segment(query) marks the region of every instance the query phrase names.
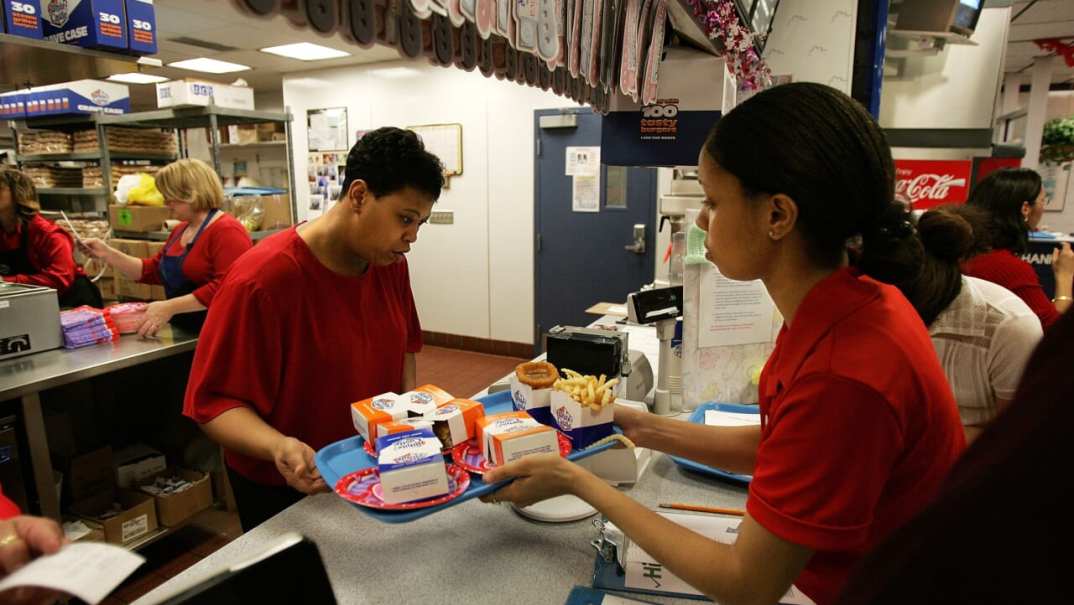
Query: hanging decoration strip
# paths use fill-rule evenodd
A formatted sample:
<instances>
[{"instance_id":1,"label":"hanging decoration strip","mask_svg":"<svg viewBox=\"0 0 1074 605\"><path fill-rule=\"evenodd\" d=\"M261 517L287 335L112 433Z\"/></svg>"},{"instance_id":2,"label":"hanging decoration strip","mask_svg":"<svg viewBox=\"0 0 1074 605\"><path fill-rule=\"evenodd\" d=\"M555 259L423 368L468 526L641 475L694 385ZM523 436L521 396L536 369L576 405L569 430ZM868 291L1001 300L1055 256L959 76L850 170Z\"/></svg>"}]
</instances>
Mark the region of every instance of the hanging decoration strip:
<instances>
[{"instance_id":1,"label":"hanging decoration strip","mask_svg":"<svg viewBox=\"0 0 1074 605\"><path fill-rule=\"evenodd\" d=\"M1067 66L1074 67L1074 42L1067 43L1058 38L1052 38L1048 39L1042 39L1034 40L1034 43L1042 50L1052 52L1062 57Z\"/></svg>"},{"instance_id":2,"label":"hanging decoration strip","mask_svg":"<svg viewBox=\"0 0 1074 605\"><path fill-rule=\"evenodd\" d=\"M754 90L771 86L771 72L764 60L757 53L753 40L757 35L742 24L732 0L688 0L695 18L701 23L707 36L723 47L728 64L744 89Z\"/></svg>"}]
</instances>

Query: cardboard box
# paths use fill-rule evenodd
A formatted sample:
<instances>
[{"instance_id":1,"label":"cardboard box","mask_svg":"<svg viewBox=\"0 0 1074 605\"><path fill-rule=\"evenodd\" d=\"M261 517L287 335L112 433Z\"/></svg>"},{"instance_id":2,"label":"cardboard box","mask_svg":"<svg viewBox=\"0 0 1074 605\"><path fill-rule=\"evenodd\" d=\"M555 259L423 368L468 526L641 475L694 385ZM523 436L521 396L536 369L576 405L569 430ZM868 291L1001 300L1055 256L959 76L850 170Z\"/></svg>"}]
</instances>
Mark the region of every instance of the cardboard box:
<instances>
[{"instance_id":1,"label":"cardboard box","mask_svg":"<svg viewBox=\"0 0 1074 605\"><path fill-rule=\"evenodd\" d=\"M244 145L256 143L258 140L258 133L256 125L230 125L228 128L228 143L233 144Z\"/></svg>"},{"instance_id":2,"label":"cardboard box","mask_svg":"<svg viewBox=\"0 0 1074 605\"><path fill-rule=\"evenodd\" d=\"M164 223L170 216L170 211L166 206L109 205L110 224L114 230L132 232L153 232L162 230Z\"/></svg>"},{"instance_id":3,"label":"cardboard box","mask_svg":"<svg viewBox=\"0 0 1074 605\"><path fill-rule=\"evenodd\" d=\"M118 298L142 300L150 300L152 293L150 285L140 283L121 277L115 278L116 288L116 293Z\"/></svg>"},{"instance_id":4,"label":"cardboard box","mask_svg":"<svg viewBox=\"0 0 1074 605\"><path fill-rule=\"evenodd\" d=\"M539 423L526 412L508 412L479 418L476 423L477 441L481 446L484 457L492 465L499 465L531 455L554 453L558 452L558 440L555 430Z\"/></svg>"},{"instance_id":5,"label":"cardboard box","mask_svg":"<svg viewBox=\"0 0 1074 605\"><path fill-rule=\"evenodd\" d=\"M413 416L424 416L433 412L441 405L448 403L454 399L449 393L431 384L425 384L411 391L398 396L397 398L401 405Z\"/></svg>"},{"instance_id":6,"label":"cardboard box","mask_svg":"<svg viewBox=\"0 0 1074 605\"><path fill-rule=\"evenodd\" d=\"M125 7L128 41L128 48L133 54L146 55L155 55L158 49L157 42L155 12L153 0L126 0Z\"/></svg>"},{"instance_id":7,"label":"cardboard box","mask_svg":"<svg viewBox=\"0 0 1074 605\"><path fill-rule=\"evenodd\" d=\"M173 468L169 468L162 472L139 482L139 486L153 483L157 476L166 477L180 477L194 484L182 492L165 495L151 495L155 501L158 523L167 527L175 527L198 513L210 507L213 502L211 481L209 475L199 471Z\"/></svg>"},{"instance_id":8,"label":"cardboard box","mask_svg":"<svg viewBox=\"0 0 1074 605\"><path fill-rule=\"evenodd\" d=\"M32 88L24 94L26 118L30 118L51 115L74 115L100 113L115 115L130 112L130 101L129 86L96 80L79 80L59 84Z\"/></svg>"},{"instance_id":9,"label":"cardboard box","mask_svg":"<svg viewBox=\"0 0 1074 605\"><path fill-rule=\"evenodd\" d=\"M3 14L4 29L8 34L21 36L36 39L42 39L42 27L40 15L40 0L1 0L0 5L0 10Z\"/></svg>"},{"instance_id":10,"label":"cardboard box","mask_svg":"<svg viewBox=\"0 0 1074 605\"><path fill-rule=\"evenodd\" d=\"M434 434L439 438L445 447L449 448L466 441L476 436L476 422L485 415L484 407L480 402L462 399L456 399L438 407L431 413L425 416L425 420L432 421Z\"/></svg>"},{"instance_id":11,"label":"cardboard box","mask_svg":"<svg viewBox=\"0 0 1074 605\"><path fill-rule=\"evenodd\" d=\"M98 525L92 523L88 524L80 519L65 516L63 526L65 537L73 543L98 542L105 542L106 540L103 529Z\"/></svg>"},{"instance_id":12,"label":"cardboard box","mask_svg":"<svg viewBox=\"0 0 1074 605\"><path fill-rule=\"evenodd\" d=\"M261 229L266 230L278 229L293 225L291 209L291 201L288 194L279 194L277 195L267 195L259 196L262 206L263 211Z\"/></svg>"},{"instance_id":13,"label":"cardboard box","mask_svg":"<svg viewBox=\"0 0 1074 605\"><path fill-rule=\"evenodd\" d=\"M352 403L351 408L352 421L356 432L368 441L375 441L378 437L377 426L402 420L408 417L406 408L400 403L394 393L386 393L358 402Z\"/></svg>"},{"instance_id":14,"label":"cardboard box","mask_svg":"<svg viewBox=\"0 0 1074 605\"><path fill-rule=\"evenodd\" d=\"M103 447L71 458L67 473L69 490L72 500L84 502L94 505L106 506L111 503L115 495L115 481L112 451L110 447Z\"/></svg>"},{"instance_id":15,"label":"cardboard box","mask_svg":"<svg viewBox=\"0 0 1074 605\"><path fill-rule=\"evenodd\" d=\"M157 475L167 468L166 460L164 454L155 449L143 444L135 444L115 453L114 458L116 466L116 484L123 488L133 487L143 480Z\"/></svg>"},{"instance_id":16,"label":"cardboard box","mask_svg":"<svg viewBox=\"0 0 1074 605\"><path fill-rule=\"evenodd\" d=\"M586 448L594 442L609 436L613 433L612 423L614 415L614 405L604 405L599 411L595 412L589 406L581 404L563 391L553 390L551 397L551 412L561 431L571 439L574 449L578 450Z\"/></svg>"},{"instance_id":17,"label":"cardboard box","mask_svg":"<svg viewBox=\"0 0 1074 605\"><path fill-rule=\"evenodd\" d=\"M96 283L103 300L110 301L118 300L118 295L116 287L116 279L109 277L101 277Z\"/></svg>"},{"instance_id":18,"label":"cardboard box","mask_svg":"<svg viewBox=\"0 0 1074 605\"><path fill-rule=\"evenodd\" d=\"M261 123L256 125L257 139L258 142L269 142L274 140L274 137L277 132L277 123Z\"/></svg>"},{"instance_id":19,"label":"cardboard box","mask_svg":"<svg viewBox=\"0 0 1074 605\"><path fill-rule=\"evenodd\" d=\"M156 256L162 250L163 250L167 242L163 242L149 241L147 244L147 254L146 258L152 258Z\"/></svg>"},{"instance_id":20,"label":"cardboard box","mask_svg":"<svg viewBox=\"0 0 1074 605\"><path fill-rule=\"evenodd\" d=\"M254 96L252 88L231 86L219 83L196 80L179 80L156 84L158 108L162 108L182 106L208 106L211 100L217 107L254 110ZM254 134L256 141L256 128Z\"/></svg>"},{"instance_id":21,"label":"cardboard box","mask_svg":"<svg viewBox=\"0 0 1074 605\"><path fill-rule=\"evenodd\" d=\"M433 422L421 419L414 418L396 422L389 422L377 425L377 434L381 437L394 434L419 430L424 429L433 430ZM374 450L377 451L379 439L374 441Z\"/></svg>"},{"instance_id":22,"label":"cardboard box","mask_svg":"<svg viewBox=\"0 0 1074 605\"><path fill-rule=\"evenodd\" d=\"M114 238L109 240L109 245L123 253L138 258L143 259L147 257L148 253L148 243L144 240L125 239L119 238ZM116 278L120 277L117 273Z\"/></svg>"},{"instance_id":23,"label":"cardboard box","mask_svg":"<svg viewBox=\"0 0 1074 605\"><path fill-rule=\"evenodd\" d=\"M149 300L154 301L162 301L167 299L166 292L163 286L155 285L149 285Z\"/></svg>"},{"instance_id":24,"label":"cardboard box","mask_svg":"<svg viewBox=\"0 0 1074 605\"><path fill-rule=\"evenodd\" d=\"M513 373L510 377L510 387L513 405L515 410L528 412L534 419L543 424L556 428L559 428L552 416L550 405L552 388L535 389L531 386L519 381L517 375Z\"/></svg>"},{"instance_id":25,"label":"cardboard box","mask_svg":"<svg viewBox=\"0 0 1074 605\"><path fill-rule=\"evenodd\" d=\"M41 2L43 12L42 32L45 39L55 42L108 50L117 49L124 51L128 50L127 25L123 0L104 0L54 1Z\"/></svg>"},{"instance_id":26,"label":"cardboard box","mask_svg":"<svg viewBox=\"0 0 1074 605\"><path fill-rule=\"evenodd\" d=\"M103 508L87 506L84 502L76 502L70 509L89 525L98 527L103 533L107 542L120 545L126 544L154 532L158 527L155 502L152 496L134 491L124 490L117 493L116 500L124 511L114 516L105 519L100 516L102 511L107 509L108 505Z\"/></svg>"},{"instance_id":27,"label":"cardboard box","mask_svg":"<svg viewBox=\"0 0 1074 605\"><path fill-rule=\"evenodd\" d=\"M377 440L378 456L378 469L383 501L389 503L404 503L444 495L450 491L446 469L441 451L442 445L429 428L382 436Z\"/></svg>"}]
</instances>

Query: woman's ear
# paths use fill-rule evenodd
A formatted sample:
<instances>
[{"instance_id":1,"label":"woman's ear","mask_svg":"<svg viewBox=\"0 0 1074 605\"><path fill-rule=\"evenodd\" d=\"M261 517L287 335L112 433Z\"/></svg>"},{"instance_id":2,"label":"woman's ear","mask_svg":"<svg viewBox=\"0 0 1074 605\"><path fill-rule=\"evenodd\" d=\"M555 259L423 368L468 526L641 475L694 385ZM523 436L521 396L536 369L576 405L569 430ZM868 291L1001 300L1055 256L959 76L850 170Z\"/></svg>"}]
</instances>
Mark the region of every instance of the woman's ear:
<instances>
[{"instance_id":1,"label":"woman's ear","mask_svg":"<svg viewBox=\"0 0 1074 605\"><path fill-rule=\"evenodd\" d=\"M1033 204L1028 201L1024 201L1021 207L1021 213L1024 219L1028 219L1032 211Z\"/></svg>"},{"instance_id":2,"label":"woman's ear","mask_svg":"<svg viewBox=\"0 0 1074 605\"><path fill-rule=\"evenodd\" d=\"M767 236L773 240L779 240L788 235L795 227L798 216L798 210L797 205L792 198L784 194L776 194L769 197L766 218Z\"/></svg>"}]
</instances>

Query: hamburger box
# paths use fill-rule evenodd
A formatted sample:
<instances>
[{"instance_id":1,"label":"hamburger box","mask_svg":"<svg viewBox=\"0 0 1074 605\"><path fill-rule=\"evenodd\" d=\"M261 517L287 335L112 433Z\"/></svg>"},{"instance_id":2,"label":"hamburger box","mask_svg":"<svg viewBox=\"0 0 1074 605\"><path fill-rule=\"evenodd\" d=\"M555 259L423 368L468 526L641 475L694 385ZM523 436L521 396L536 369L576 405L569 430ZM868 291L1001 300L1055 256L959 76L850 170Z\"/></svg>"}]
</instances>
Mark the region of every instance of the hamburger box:
<instances>
[{"instance_id":1,"label":"hamburger box","mask_svg":"<svg viewBox=\"0 0 1074 605\"><path fill-rule=\"evenodd\" d=\"M441 450L442 444L428 428L382 436L377 439L378 457L378 469L383 501L387 503L404 503L444 495L450 491L446 468Z\"/></svg>"},{"instance_id":2,"label":"hamburger box","mask_svg":"<svg viewBox=\"0 0 1074 605\"><path fill-rule=\"evenodd\" d=\"M156 84L157 106L161 108L184 106L208 106L211 102L218 107L250 110L254 110L254 94L252 88L232 86L218 83L199 80L179 80ZM252 129L253 138L252 142L256 142L256 128Z\"/></svg>"},{"instance_id":3,"label":"hamburger box","mask_svg":"<svg viewBox=\"0 0 1074 605\"><path fill-rule=\"evenodd\" d=\"M126 0L124 5L126 17L128 42L128 48L133 54L144 55L155 55L158 49L157 45L155 12L153 0Z\"/></svg>"},{"instance_id":4,"label":"hamburger box","mask_svg":"<svg viewBox=\"0 0 1074 605\"><path fill-rule=\"evenodd\" d=\"M114 230L132 232L153 232L161 230L165 222L170 216L170 210L165 206L116 205L109 205L110 224ZM148 254L147 248L139 258L145 258Z\"/></svg>"},{"instance_id":5,"label":"hamburger box","mask_svg":"<svg viewBox=\"0 0 1074 605\"><path fill-rule=\"evenodd\" d=\"M555 390L551 395L551 412L560 430L571 439L574 449L579 450L587 447L594 442L609 436L613 433L614 405L605 405L595 412L590 406L582 404L563 391Z\"/></svg>"},{"instance_id":6,"label":"hamburger box","mask_svg":"<svg viewBox=\"0 0 1074 605\"><path fill-rule=\"evenodd\" d=\"M536 421L527 412L508 412L480 418L476 421L477 439L482 446L483 455L490 464L497 466L533 455L558 453L558 440L555 430Z\"/></svg>"},{"instance_id":7,"label":"hamburger box","mask_svg":"<svg viewBox=\"0 0 1074 605\"><path fill-rule=\"evenodd\" d=\"M198 513L210 507L213 502L212 489L209 475L203 472L170 467L151 477L140 480L137 487L144 493L149 493L154 499L159 524L168 527L175 527ZM158 478L170 478L178 477L190 482L191 486L181 491L170 493L155 493L151 490Z\"/></svg>"},{"instance_id":8,"label":"hamburger box","mask_svg":"<svg viewBox=\"0 0 1074 605\"><path fill-rule=\"evenodd\" d=\"M119 512L112 515L110 504L102 506L90 505L85 502L77 502L72 505L71 511L82 519L89 527L99 529L103 534L107 542L120 545L126 544L149 534L158 528L154 497L136 491L122 490L116 494L115 502L119 504Z\"/></svg>"},{"instance_id":9,"label":"hamburger box","mask_svg":"<svg viewBox=\"0 0 1074 605\"><path fill-rule=\"evenodd\" d=\"M375 441L379 437L377 427L386 423L400 421L407 418L407 412L394 393L386 393L351 404L351 412L353 425L358 434L368 441Z\"/></svg>"},{"instance_id":10,"label":"hamburger box","mask_svg":"<svg viewBox=\"0 0 1074 605\"><path fill-rule=\"evenodd\" d=\"M427 383L411 391L398 396L397 399L410 415L421 417L433 412L438 406L452 401L454 397L438 387Z\"/></svg>"},{"instance_id":11,"label":"hamburger box","mask_svg":"<svg viewBox=\"0 0 1074 605\"><path fill-rule=\"evenodd\" d=\"M127 25L123 0L42 0L42 32L45 39L55 42L108 50L117 49L124 51L128 50Z\"/></svg>"},{"instance_id":12,"label":"hamburger box","mask_svg":"<svg viewBox=\"0 0 1074 605\"><path fill-rule=\"evenodd\" d=\"M8 34L21 36L36 39L42 39L42 28L40 16L40 0L1 0L0 5L0 10L3 14L4 28Z\"/></svg>"},{"instance_id":13,"label":"hamburger box","mask_svg":"<svg viewBox=\"0 0 1074 605\"><path fill-rule=\"evenodd\" d=\"M87 79L46 86L30 88L24 95L26 118L54 115L74 115L100 113L112 115L124 114L130 112L130 100L129 87L122 84Z\"/></svg>"},{"instance_id":14,"label":"hamburger box","mask_svg":"<svg viewBox=\"0 0 1074 605\"><path fill-rule=\"evenodd\" d=\"M432 412L426 415L425 419L432 422L432 430L447 449L473 438L476 434L476 423L478 419L483 418L485 414L483 405L479 402L463 399L456 399L438 407Z\"/></svg>"},{"instance_id":15,"label":"hamburger box","mask_svg":"<svg viewBox=\"0 0 1074 605\"><path fill-rule=\"evenodd\" d=\"M433 423L425 420L412 418L404 421L396 422L390 422L378 425L377 432L378 436L382 437L393 434L424 429L433 430ZM377 446L378 440L374 442L374 450Z\"/></svg>"},{"instance_id":16,"label":"hamburger box","mask_svg":"<svg viewBox=\"0 0 1074 605\"><path fill-rule=\"evenodd\" d=\"M548 426L554 427L558 426L552 416L550 406L552 388L537 389L521 381L515 373L510 376L510 388L514 410L527 412L537 421Z\"/></svg>"}]
</instances>

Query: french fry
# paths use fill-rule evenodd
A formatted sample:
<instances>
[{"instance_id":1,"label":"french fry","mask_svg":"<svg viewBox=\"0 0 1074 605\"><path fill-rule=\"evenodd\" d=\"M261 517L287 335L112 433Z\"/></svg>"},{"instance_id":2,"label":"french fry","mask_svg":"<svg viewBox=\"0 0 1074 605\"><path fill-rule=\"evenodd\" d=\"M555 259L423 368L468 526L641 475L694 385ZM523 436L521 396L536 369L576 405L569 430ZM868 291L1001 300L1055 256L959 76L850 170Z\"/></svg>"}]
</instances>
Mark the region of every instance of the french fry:
<instances>
[{"instance_id":1,"label":"french fry","mask_svg":"<svg viewBox=\"0 0 1074 605\"><path fill-rule=\"evenodd\" d=\"M554 383L553 388L566 393L580 403L588 407L595 412L599 412L604 406L614 402L615 398L613 389L619 382L618 377L608 380L606 375L602 374L599 378L591 375L583 375L575 371L565 368L561 371L568 377L559 379Z\"/></svg>"}]
</instances>

